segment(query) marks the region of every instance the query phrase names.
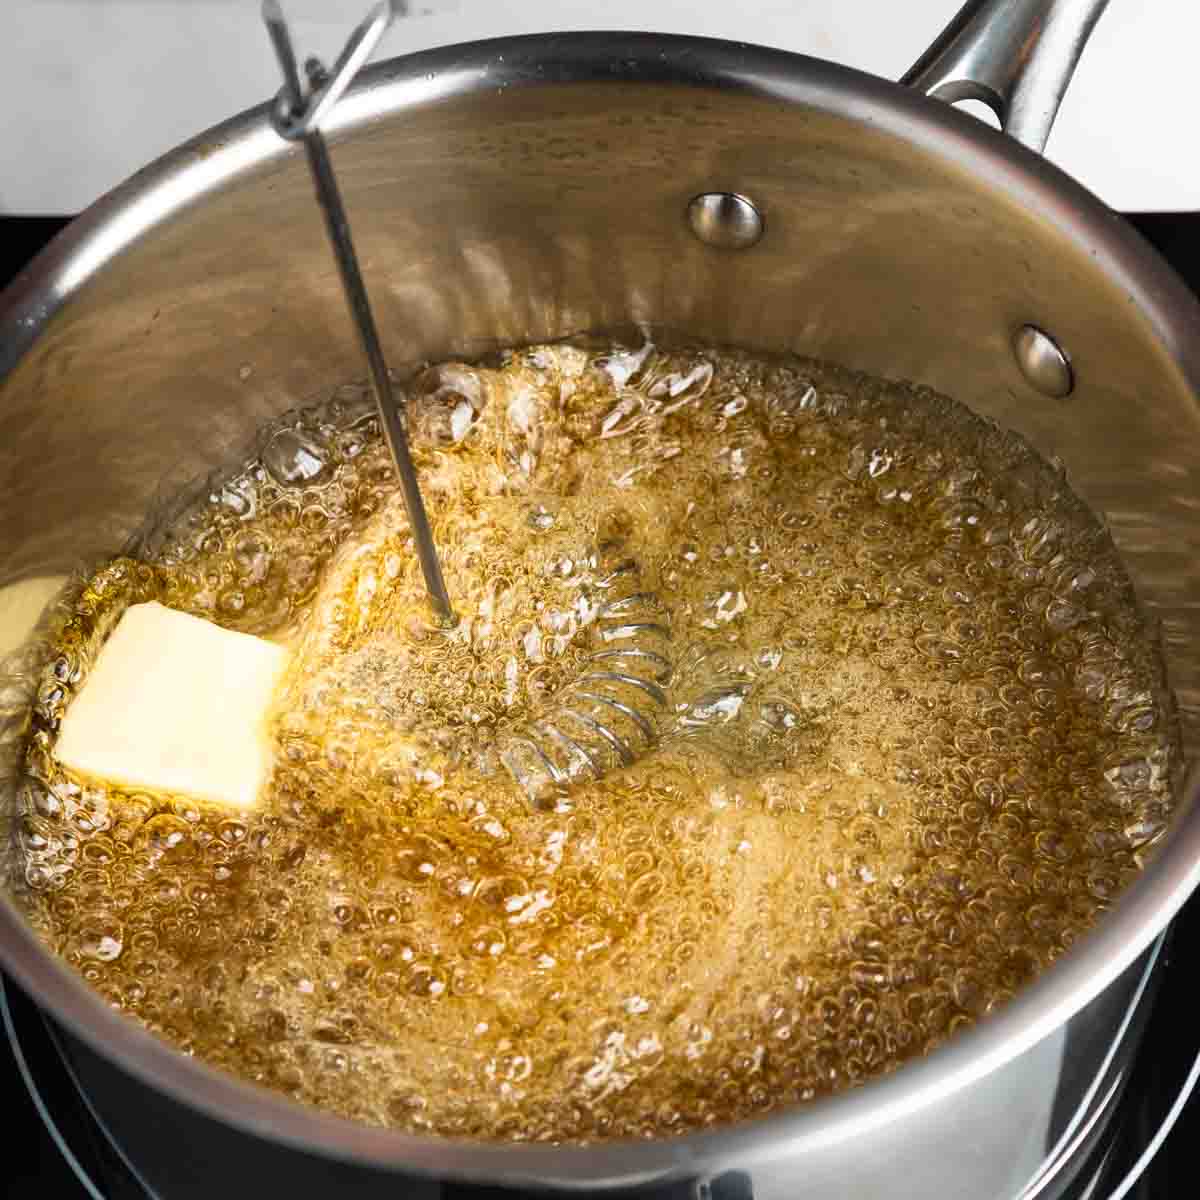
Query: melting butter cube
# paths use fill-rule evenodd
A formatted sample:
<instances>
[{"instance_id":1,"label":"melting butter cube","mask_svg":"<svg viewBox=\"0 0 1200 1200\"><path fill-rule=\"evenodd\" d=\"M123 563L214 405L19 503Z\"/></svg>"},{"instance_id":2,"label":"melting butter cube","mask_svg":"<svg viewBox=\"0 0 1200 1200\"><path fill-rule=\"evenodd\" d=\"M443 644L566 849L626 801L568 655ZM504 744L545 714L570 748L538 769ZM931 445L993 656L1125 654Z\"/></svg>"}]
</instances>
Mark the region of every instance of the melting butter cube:
<instances>
[{"instance_id":1,"label":"melting butter cube","mask_svg":"<svg viewBox=\"0 0 1200 1200\"><path fill-rule=\"evenodd\" d=\"M66 581L66 575L28 579L0 588L0 660L20 646L34 629L41 614L49 602Z\"/></svg>"},{"instance_id":2,"label":"melting butter cube","mask_svg":"<svg viewBox=\"0 0 1200 1200\"><path fill-rule=\"evenodd\" d=\"M57 760L69 768L122 786L174 793L243 809L252 806L269 774L273 757L265 720L289 652L269 641L232 631L154 602L130 606L103 646L81 690L66 709L55 750Z\"/></svg>"}]
</instances>

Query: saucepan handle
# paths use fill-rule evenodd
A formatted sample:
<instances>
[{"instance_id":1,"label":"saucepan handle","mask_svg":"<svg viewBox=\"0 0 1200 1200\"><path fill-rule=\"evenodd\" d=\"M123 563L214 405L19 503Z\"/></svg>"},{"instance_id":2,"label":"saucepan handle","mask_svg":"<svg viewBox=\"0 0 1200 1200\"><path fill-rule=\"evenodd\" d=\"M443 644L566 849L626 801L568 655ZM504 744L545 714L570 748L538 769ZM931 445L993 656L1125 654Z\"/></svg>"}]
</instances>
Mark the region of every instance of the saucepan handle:
<instances>
[{"instance_id":1,"label":"saucepan handle","mask_svg":"<svg viewBox=\"0 0 1200 1200\"><path fill-rule=\"evenodd\" d=\"M1109 0L968 0L944 31L905 75L902 82L949 104L969 98L981 101L993 109L1006 132L1035 151L1043 150L1060 104L1085 45Z\"/></svg>"}]
</instances>

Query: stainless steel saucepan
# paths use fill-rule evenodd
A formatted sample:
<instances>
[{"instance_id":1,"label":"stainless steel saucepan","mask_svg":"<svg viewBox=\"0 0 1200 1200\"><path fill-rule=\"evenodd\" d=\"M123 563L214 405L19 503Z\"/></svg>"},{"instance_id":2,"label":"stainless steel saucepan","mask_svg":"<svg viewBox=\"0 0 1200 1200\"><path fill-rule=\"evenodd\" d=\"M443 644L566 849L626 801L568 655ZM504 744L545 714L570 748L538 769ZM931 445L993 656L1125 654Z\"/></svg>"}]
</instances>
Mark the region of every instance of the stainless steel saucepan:
<instances>
[{"instance_id":1,"label":"stainless steel saucepan","mask_svg":"<svg viewBox=\"0 0 1200 1200\"><path fill-rule=\"evenodd\" d=\"M813 59L738 43L619 33L532 36L445 48L374 67L341 103L328 132L391 363L476 355L497 346L635 326L769 351L821 356L883 376L921 381L961 399L1063 462L1075 489L1107 519L1147 608L1159 619L1190 753L1200 729L1200 309L1175 276L1115 214L1039 155L1062 93L1103 0L990 0L969 4L901 86ZM649 1187L655 1194L770 1197L1055 1196L1112 1108L1154 980L1155 942L1200 877L1200 826L1194 778L1159 853L1097 929L1002 1011L922 1060L851 1092L744 1125L662 1141L592 1147L458 1144L351 1124L234 1080L191 1060L109 1009L39 944L13 905L0 902L0 961L64 1031L69 1055L98 1111L121 1137L150 1139L176 1163L176 1179L244 1195L248 1177L322 1193L435 1195L438 1178L579 1192ZM265 105L212 130L153 164L88 210L0 297L0 584L64 572L82 557L117 551L152 503L243 450L260 422L362 371L300 154L274 134ZM0 684L7 721L0 736L0 812L13 824L20 698ZM998 133L942 102L971 97L995 106L1008 132Z\"/></svg>"}]
</instances>

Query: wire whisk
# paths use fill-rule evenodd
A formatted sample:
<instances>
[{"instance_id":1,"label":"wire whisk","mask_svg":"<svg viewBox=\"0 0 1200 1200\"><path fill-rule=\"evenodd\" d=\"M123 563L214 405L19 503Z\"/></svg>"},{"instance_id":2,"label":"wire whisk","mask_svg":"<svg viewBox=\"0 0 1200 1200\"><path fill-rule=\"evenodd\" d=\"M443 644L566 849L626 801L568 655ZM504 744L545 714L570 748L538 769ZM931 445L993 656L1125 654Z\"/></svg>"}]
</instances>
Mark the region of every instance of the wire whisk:
<instances>
[{"instance_id":1,"label":"wire whisk","mask_svg":"<svg viewBox=\"0 0 1200 1200\"><path fill-rule=\"evenodd\" d=\"M600 779L616 768L632 766L661 740L663 723L671 710L668 689L673 671L670 655L670 615L658 595L642 588L640 564L629 558L615 567L600 585L614 592L600 607L593 632L600 647L588 655L584 671L557 693L545 714L505 741L500 758L533 805L553 808L569 788L584 781Z\"/></svg>"}]
</instances>

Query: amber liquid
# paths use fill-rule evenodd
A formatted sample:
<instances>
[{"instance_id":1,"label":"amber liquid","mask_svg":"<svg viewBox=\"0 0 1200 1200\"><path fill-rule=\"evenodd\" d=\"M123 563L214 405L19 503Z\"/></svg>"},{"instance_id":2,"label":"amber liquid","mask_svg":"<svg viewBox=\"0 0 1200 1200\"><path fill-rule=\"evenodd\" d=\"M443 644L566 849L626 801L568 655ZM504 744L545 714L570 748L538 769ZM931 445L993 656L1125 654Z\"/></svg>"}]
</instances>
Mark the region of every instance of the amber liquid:
<instances>
[{"instance_id":1,"label":"amber liquid","mask_svg":"<svg viewBox=\"0 0 1200 1200\"><path fill-rule=\"evenodd\" d=\"M118 560L86 583L61 627L36 707L21 842L29 913L44 937L118 1007L191 1054L292 1096L371 1123L477 1138L557 1141L669 1135L798 1103L886 1072L989 1013L1062 953L1119 894L1167 823L1176 750L1162 668L1107 535L1050 466L946 397L808 362L770 362L735 353L540 349L512 353L494 367L435 367L412 385L409 425L458 626L441 630L428 618L404 513L364 390L353 386L269 430L261 455L148 539L146 561ZM52 761L55 723L124 605L149 598L290 644L295 654L273 718L278 766L258 811L235 816L176 797L133 795L67 774Z\"/></svg>"}]
</instances>

